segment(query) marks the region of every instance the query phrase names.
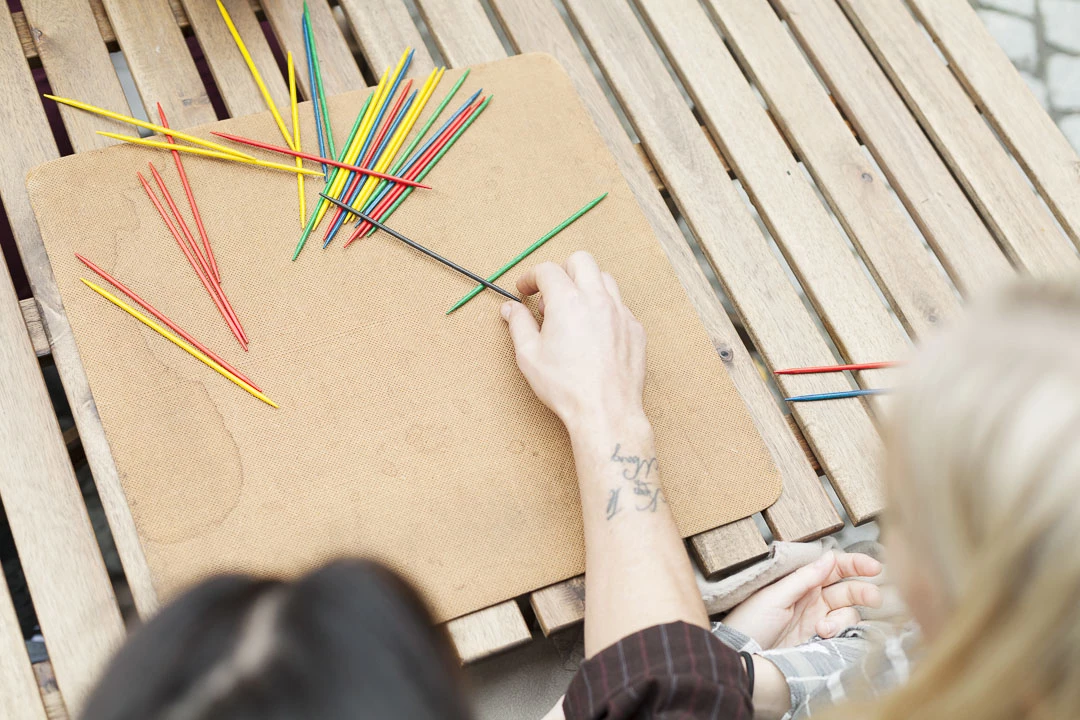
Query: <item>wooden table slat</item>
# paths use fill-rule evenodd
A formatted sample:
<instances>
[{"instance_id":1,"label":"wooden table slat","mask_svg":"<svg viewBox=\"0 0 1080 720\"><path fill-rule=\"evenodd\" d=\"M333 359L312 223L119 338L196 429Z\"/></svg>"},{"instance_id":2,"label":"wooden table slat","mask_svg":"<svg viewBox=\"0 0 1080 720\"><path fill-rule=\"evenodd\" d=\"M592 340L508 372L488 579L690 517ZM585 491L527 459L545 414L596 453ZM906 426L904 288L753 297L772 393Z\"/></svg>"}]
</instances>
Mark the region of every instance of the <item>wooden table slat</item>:
<instances>
[{"instance_id":1,"label":"wooden table slat","mask_svg":"<svg viewBox=\"0 0 1080 720\"><path fill-rule=\"evenodd\" d=\"M32 297L18 301L32 346L37 357L49 355L51 351L46 333L37 304Z\"/></svg>"},{"instance_id":2,"label":"wooden table slat","mask_svg":"<svg viewBox=\"0 0 1080 720\"><path fill-rule=\"evenodd\" d=\"M58 682L70 707L79 708L90 691L100 668L126 634L105 565L96 541L41 370L28 337L22 314L6 266L0 261L0 407L19 410L0 413L0 437L5 441L0 465L0 495L39 623L57 672ZM13 59L22 65L26 61L13 43L8 50L0 50L0 87L6 98L15 88L5 67ZM12 629L8 613L9 601L6 587L0 586L0 625L7 645L12 631L18 635L17 621ZM25 649L0 664L0 682L17 686L11 689L17 692L20 679L10 677L10 664L25 654ZM9 16L0 17L0 44L15 37ZM4 125L8 112L0 108L0 128Z\"/></svg>"},{"instance_id":3,"label":"wooden table slat","mask_svg":"<svg viewBox=\"0 0 1080 720\"><path fill-rule=\"evenodd\" d=\"M125 572L139 611L146 615L156 607L156 598L136 530L118 476L62 304L45 249L29 204L24 176L34 166L56 158L58 154L28 66L15 40L14 28L8 14L0 12L0 91L5 100L0 106L0 132L8 144L0 171L0 192L19 253L51 344L53 357L108 519ZM77 533L71 541L77 544Z\"/></svg>"},{"instance_id":4,"label":"wooden table slat","mask_svg":"<svg viewBox=\"0 0 1080 720\"><path fill-rule=\"evenodd\" d=\"M479 0L418 0L419 9L448 65L459 67L492 61L506 56L506 51L491 24Z\"/></svg>"},{"instance_id":5,"label":"wooden table slat","mask_svg":"<svg viewBox=\"0 0 1080 720\"><path fill-rule=\"evenodd\" d=\"M129 107L108 52L97 28L90 5L80 2L59 2L55 0L24 0L23 7L42 63L54 94L78 99L116 112L130 114ZM61 104L59 113L76 152L110 146L118 142L98 135L95 131L102 128L102 118Z\"/></svg>"},{"instance_id":6,"label":"wooden table slat","mask_svg":"<svg viewBox=\"0 0 1080 720\"><path fill-rule=\"evenodd\" d=\"M308 0L309 13L316 42L324 88L327 96L353 91L363 88L366 84L331 9L325 0ZM292 51L295 60L306 60L302 28L303 0L274 0L266 2L264 9L280 45L286 51ZM306 70L298 74L298 85L303 91L305 97L310 98L311 94Z\"/></svg>"},{"instance_id":7,"label":"wooden table slat","mask_svg":"<svg viewBox=\"0 0 1080 720\"><path fill-rule=\"evenodd\" d=\"M1075 250L1030 187L1025 176L1002 147L946 64L936 53L934 44L925 34L901 0L839 0L858 31L965 188L1013 262L1033 275L1041 277L1075 273L1080 264Z\"/></svg>"},{"instance_id":8,"label":"wooden table slat","mask_svg":"<svg viewBox=\"0 0 1080 720\"><path fill-rule=\"evenodd\" d=\"M161 102L173 127L182 128L214 122L216 116L193 59L167 0L103 0L107 13L144 105L152 116L156 103Z\"/></svg>"},{"instance_id":9,"label":"wooden table slat","mask_svg":"<svg viewBox=\"0 0 1080 720\"><path fill-rule=\"evenodd\" d=\"M961 293L967 296L991 289L1014 277L1013 270L991 234L881 68L833 0L773 0L841 108L864 141Z\"/></svg>"},{"instance_id":10,"label":"wooden table slat","mask_svg":"<svg viewBox=\"0 0 1080 720\"><path fill-rule=\"evenodd\" d=\"M960 311L958 297L881 174L865 154L767 0L710 0L710 5L735 53L742 59L784 131L906 329L913 336L922 336ZM640 1L697 103L698 107L727 148L730 159L794 264L808 293L820 298L815 304L844 349L853 347L846 337L857 337L862 347L854 357L867 358L866 337L879 344L876 357L899 358L907 349L891 318L874 301L876 293L829 214L774 131L738 67L696 0Z\"/></svg>"},{"instance_id":11,"label":"wooden table slat","mask_svg":"<svg viewBox=\"0 0 1080 720\"><path fill-rule=\"evenodd\" d=\"M528 642L533 637L515 600L510 600L447 622L446 627L462 663L469 663Z\"/></svg>"},{"instance_id":12,"label":"wooden table slat","mask_svg":"<svg viewBox=\"0 0 1080 720\"><path fill-rule=\"evenodd\" d=\"M4 576L0 572L0 717L24 720L47 720L42 698L32 668L13 603ZM0 279L0 283L10 283L7 277Z\"/></svg>"},{"instance_id":13,"label":"wooden table slat","mask_svg":"<svg viewBox=\"0 0 1080 720\"><path fill-rule=\"evenodd\" d=\"M650 42L628 6L609 0L569 0L570 12L679 206L770 368L834 363L835 358L752 217L697 128L697 124L657 54L641 51ZM794 407L794 413L854 522L862 522L878 514L884 498L875 473L879 439L865 404L857 403L807 403ZM778 380L783 391L789 394L845 389L847 382L835 376L788 376Z\"/></svg>"},{"instance_id":14,"label":"wooden table slat","mask_svg":"<svg viewBox=\"0 0 1080 720\"><path fill-rule=\"evenodd\" d=\"M415 51L411 73L418 77L425 77L434 66L434 62L404 3L399 0L338 0L358 40L363 55L374 72L381 73L383 68L394 65L405 47L412 47Z\"/></svg>"},{"instance_id":15,"label":"wooden table slat","mask_svg":"<svg viewBox=\"0 0 1080 720\"><path fill-rule=\"evenodd\" d=\"M788 540L814 539L843 525L818 480L818 470L808 465L808 457L776 404L720 302L710 286L666 204L656 188L650 165L642 165L642 147L631 142L558 11L546 0L495 0L493 6L511 42L521 52L547 52L559 60L571 79L643 211L737 387L782 474L784 489L780 500L764 513L776 536ZM758 556L765 549L762 542L746 531L753 523L748 519L735 524L740 528L720 528L696 536L691 542L700 558L711 558L715 563L701 567L709 576ZM737 534L745 540L734 553L731 539Z\"/></svg>"},{"instance_id":16,"label":"wooden table slat","mask_svg":"<svg viewBox=\"0 0 1080 720\"><path fill-rule=\"evenodd\" d=\"M1080 246L1080 156L1050 117L1042 108L1028 85L966 0L909 0L910 5L948 59L954 72L976 99L983 112L1018 161L1023 165L1062 225L1076 244Z\"/></svg>"},{"instance_id":17,"label":"wooden table slat","mask_svg":"<svg viewBox=\"0 0 1080 720\"><path fill-rule=\"evenodd\" d=\"M210 70L230 115L236 117L261 112L268 109L262 96L214 0L183 0L184 9L205 56ZM239 33L287 126L291 129L289 96L287 80L280 71L273 53L248 0L221 0ZM294 53L298 77L307 75L305 55Z\"/></svg>"}]
</instances>

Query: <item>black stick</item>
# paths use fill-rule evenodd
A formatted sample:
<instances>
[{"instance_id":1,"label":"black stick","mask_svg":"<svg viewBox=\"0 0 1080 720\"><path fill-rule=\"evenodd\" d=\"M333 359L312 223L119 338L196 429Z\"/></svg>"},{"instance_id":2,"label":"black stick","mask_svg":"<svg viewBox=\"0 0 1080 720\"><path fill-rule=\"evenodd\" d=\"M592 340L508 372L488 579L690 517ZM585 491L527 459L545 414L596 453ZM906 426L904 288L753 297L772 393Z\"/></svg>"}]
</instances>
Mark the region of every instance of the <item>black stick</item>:
<instances>
[{"instance_id":1,"label":"black stick","mask_svg":"<svg viewBox=\"0 0 1080 720\"><path fill-rule=\"evenodd\" d=\"M518 298L480 276L443 257L376 220L368 215L325 194L320 192L321 197L389 234L421 252L490 289L516 302L521 302Z\"/></svg>"}]
</instances>

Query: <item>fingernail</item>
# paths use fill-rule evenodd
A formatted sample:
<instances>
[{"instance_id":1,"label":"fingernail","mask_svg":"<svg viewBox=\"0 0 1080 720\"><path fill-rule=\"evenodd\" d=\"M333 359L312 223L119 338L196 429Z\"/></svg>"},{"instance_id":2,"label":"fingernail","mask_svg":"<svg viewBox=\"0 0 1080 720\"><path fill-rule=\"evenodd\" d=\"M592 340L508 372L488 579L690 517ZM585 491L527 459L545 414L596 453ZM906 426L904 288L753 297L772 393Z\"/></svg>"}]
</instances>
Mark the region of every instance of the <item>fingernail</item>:
<instances>
[{"instance_id":1,"label":"fingernail","mask_svg":"<svg viewBox=\"0 0 1080 720\"><path fill-rule=\"evenodd\" d=\"M500 309L500 314L504 320L508 320L510 316L512 308L510 302L504 302Z\"/></svg>"}]
</instances>

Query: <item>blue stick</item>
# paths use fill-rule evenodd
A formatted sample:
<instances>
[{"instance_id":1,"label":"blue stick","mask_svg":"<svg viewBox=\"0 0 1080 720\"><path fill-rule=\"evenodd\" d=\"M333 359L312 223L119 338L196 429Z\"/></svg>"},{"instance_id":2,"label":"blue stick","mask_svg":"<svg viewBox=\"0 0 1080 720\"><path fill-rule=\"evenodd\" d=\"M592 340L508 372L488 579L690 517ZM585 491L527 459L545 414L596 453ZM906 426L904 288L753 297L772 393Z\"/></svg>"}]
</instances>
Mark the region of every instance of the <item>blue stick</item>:
<instances>
[{"instance_id":1,"label":"blue stick","mask_svg":"<svg viewBox=\"0 0 1080 720\"><path fill-rule=\"evenodd\" d=\"M311 90L311 98L314 114L320 156L326 157L326 149L321 116L320 104L317 97L317 85L310 36L310 31L306 15L302 19L302 24L309 77L309 86ZM322 164L324 175L328 182L328 168L327 164Z\"/></svg>"},{"instance_id":2,"label":"blue stick","mask_svg":"<svg viewBox=\"0 0 1080 720\"><path fill-rule=\"evenodd\" d=\"M890 391L886 389L861 389L856 390L828 393L797 396L785 398L785 402L811 402L827 400L859 397L884 394Z\"/></svg>"},{"instance_id":3,"label":"blue stick","mask_svg":"<svg viewBox=\"0 0 1080 720\"><path fill-rule=\"evenodd\" d=\"M472 104L482 91L482 88L477 91L458 109L454 113L412 156L398 171L398 176L403 176L416 163L452 122ZM388 182L367 204L363 210L367 215L371 212L379 201L393 188L393 183ZM356 225L363 221L359 220Z\"/></svg>"},{"instance_id":4,"label":"blue stick","mask_svg":"<svg viewBox=\"0 0 1080 720\"><path fill-rule=\"evenodd\" d=\"M404 103L385 134L383 140L373 155L371 165L376 165L392 136L396 131L415 99L418 91L414 91ZM329 244L347 218L348 214L343 212L334 222L324 243L324 248ZM357 185L350 197L344 202L351 207L367 182L366 179Z\"/></svg>"}]
</instances>

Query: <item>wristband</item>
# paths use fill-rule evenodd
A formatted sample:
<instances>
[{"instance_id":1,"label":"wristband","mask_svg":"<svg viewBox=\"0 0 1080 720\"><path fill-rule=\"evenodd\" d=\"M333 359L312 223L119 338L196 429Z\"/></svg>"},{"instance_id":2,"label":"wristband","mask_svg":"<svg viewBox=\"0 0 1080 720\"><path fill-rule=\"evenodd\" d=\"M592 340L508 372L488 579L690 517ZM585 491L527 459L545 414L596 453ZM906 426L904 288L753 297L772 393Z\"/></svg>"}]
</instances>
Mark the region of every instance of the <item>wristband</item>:
<instances>
[{"instance_id":1,"label":"wristband","mask_svg":"<svg viewBox=\"0 0 1080 720\"><path fill-rule=\"evenodd\" d=\"M743 659L746 671L749 691L749 695L752 699L754 690L755 678L754 665L752 655L748 652L742 651L737 654Z\"/></svg>"}]
</instances>

